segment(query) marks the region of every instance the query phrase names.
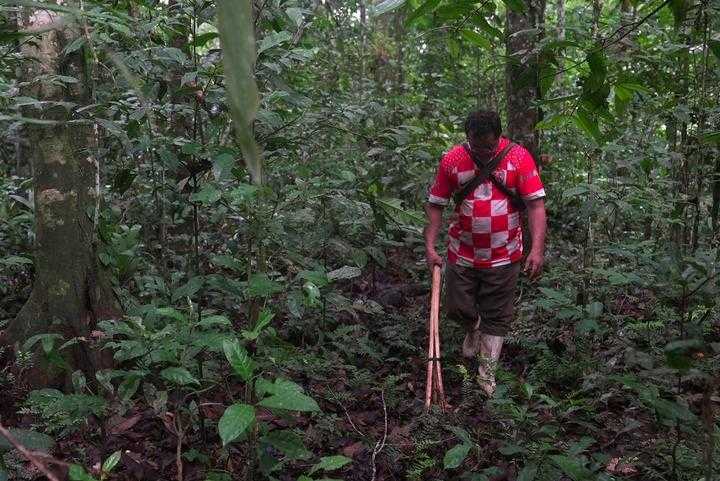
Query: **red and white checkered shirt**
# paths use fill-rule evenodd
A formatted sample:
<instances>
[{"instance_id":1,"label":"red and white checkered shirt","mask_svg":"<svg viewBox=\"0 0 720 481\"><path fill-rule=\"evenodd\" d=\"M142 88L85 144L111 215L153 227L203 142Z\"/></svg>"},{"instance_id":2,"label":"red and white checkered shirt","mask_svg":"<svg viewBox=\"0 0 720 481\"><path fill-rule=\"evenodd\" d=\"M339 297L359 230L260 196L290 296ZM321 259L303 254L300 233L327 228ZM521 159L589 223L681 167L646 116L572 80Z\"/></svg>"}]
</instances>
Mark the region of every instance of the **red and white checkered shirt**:
<instances>
[{"instance_id":1,"label":"red and white checkered shirt","mask_svg":"<svg viewBox=\"0 0 720 481\"><path fill-rule=\"evenodd\" d=\"M522 256L523 244L520 214L503 192L488 179L476 188L455 210L448 232L448 262L466 267L483 268L497 267L518 261ZM495 171L495 177L511 191L518 194L525 200L530 200L545 197L545 191L533 158L523 146L516 145L507 154ZM433 185L429 189L428 202L442 206L447 205L454 191L458 190L475 176L475 163L462 146L455 146L442 157ZM502 136L497 146L496 155L508 145L509 140Z\"/></svg>"}]
</instances>

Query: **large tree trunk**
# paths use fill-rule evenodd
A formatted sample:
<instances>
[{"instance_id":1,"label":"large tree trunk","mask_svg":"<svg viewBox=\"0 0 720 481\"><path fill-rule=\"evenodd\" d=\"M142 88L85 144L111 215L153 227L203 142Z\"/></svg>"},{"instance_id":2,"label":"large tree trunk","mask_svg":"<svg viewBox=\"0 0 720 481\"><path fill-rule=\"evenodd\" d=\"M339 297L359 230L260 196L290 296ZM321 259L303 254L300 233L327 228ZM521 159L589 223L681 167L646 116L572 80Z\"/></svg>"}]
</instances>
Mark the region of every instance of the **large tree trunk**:
<instances>
[{"instance_id":1,"label":"large tree trunk","mask_svg":"<svg viewBox=\"0 0 720 481\"><path fill-rule=\"evenodd\" d=\"M535 50L535 43L541 37L544 18L545 0L524 0L525 12L517 12L507 9L506 48L507 57L506 72L507 119L509 137L525 146L537 159L539 152L539 142L538 133L535 127L540 118L539 109L532 106L532 102L539 98L538 56Z\"/></svg>"},{"instance_id":2,"label":"large tree trunk","mask_svg":"<svg viewBox=\"0 0 720 481\"><path fill-rule=\"evenodd\" d=\"M23 109L23 114L39 121L27 124L28 153L33 171L35 208L35 279L32 295L5 332L5 340L11 343L21 342L38 333L58 333L66 339L81 338L80 342L62 353L71 368L78 368L90 374L109 363L98 351L90 349L87 342L99 319L117 317L121 311L108 279L99 266L96 254L95 232L100 196L100 171L94 152L97 141L95 127L75 114L76 109L89 101L82 51L63 56L62 51L78 34L76 26L46 10L26 11L22 23L25 30L48 30L23 46L23 53L26 59L24 77L28 82L23 94L38 99L39 103ZM62 373L40 363L27 381L34 385L55 384L63 379ZM47 78L54 75L74 77L79 82L60 85Z\"/></svg>"}]
</instances>

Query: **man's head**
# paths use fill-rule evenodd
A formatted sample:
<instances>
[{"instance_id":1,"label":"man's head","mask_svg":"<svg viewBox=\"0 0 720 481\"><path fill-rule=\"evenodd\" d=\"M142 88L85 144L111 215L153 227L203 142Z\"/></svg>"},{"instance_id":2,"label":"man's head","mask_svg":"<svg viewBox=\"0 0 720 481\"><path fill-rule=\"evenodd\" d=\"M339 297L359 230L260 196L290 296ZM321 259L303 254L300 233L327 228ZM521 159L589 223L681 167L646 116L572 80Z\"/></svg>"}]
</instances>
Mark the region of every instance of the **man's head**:
<instances>
[{"instance_id":1,"label":"man's head","mask_svg":"<svg viewBox=\"0 0 720 481\"><path fill-rule=\"evenodd\" d=\"M495 153L501 133L501 121L497 112L484 110L470 112L465 122L465 130L468 142L473 152L484 160L489 160Z\"/></svg>"}]
</instances>

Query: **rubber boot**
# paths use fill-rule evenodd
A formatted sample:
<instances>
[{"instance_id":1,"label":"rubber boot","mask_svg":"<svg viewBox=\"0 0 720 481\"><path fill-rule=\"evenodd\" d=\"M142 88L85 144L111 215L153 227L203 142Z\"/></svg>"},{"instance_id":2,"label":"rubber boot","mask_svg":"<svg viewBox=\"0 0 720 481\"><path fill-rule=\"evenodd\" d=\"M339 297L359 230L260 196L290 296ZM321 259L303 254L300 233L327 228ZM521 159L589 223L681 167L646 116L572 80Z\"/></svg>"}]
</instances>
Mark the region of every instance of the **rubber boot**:
<instances>
[{"instance_id":1,"label":"rubber boot","mask_svg":"<svg viewBox=\"0 0 720 481\"><path fill-rule=\"evenodd\" d=\"M477 356L480 351L481 332L479 331L480 319L479 316L472 330L466 334L465 338L462 345L462 353L465 358L469 359L473 359Z\"/></svg>"},{"instance_id":2,"label":"rubber boot","mask_svg":"<svg viewBox=\"0 0 720 481\"><path fill-rule=\"evenodd\" d=\"M495 375L504 339L502 336L494 336L482 333L480 343L480 352L478 357L479 361L478 372L478 382L485 393L491 398L494 394L496 387Z\"/></svg>"}]
</instances>

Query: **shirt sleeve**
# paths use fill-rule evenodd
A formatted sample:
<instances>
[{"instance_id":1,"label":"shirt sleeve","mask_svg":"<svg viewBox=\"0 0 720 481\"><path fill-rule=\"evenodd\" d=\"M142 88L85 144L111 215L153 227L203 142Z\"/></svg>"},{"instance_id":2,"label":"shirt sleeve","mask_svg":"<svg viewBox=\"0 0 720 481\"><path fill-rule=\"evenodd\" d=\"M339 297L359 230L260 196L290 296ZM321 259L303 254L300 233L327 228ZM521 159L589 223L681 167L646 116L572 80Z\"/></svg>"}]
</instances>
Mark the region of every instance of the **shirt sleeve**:
<instances>
[{"instance_id":1,"label":"shirt sleeve","mask_svg":"<svg viewBox=\"0 0 720 481\"><path fill-rule=\"evenodd\" d=\"M441 206L445 206L449 204L450 198L454 189L451 176L449 172L449 154L446 154L440 163L434 180L428 191L428 202L434 204Z\"/></svg>"},{"instance_id":2,"label":"shirt sleeve","mask_svg":"<svg viewBox=\"0 0 720 481\"><path fill-rule=\"evenodd\" d=\"M546 197L545 190L534 160L531 154L525 150L522 155L518 167L518 177L517 190L519 195L525 200L531 200Z\"/></svg>"}]
</instances>

